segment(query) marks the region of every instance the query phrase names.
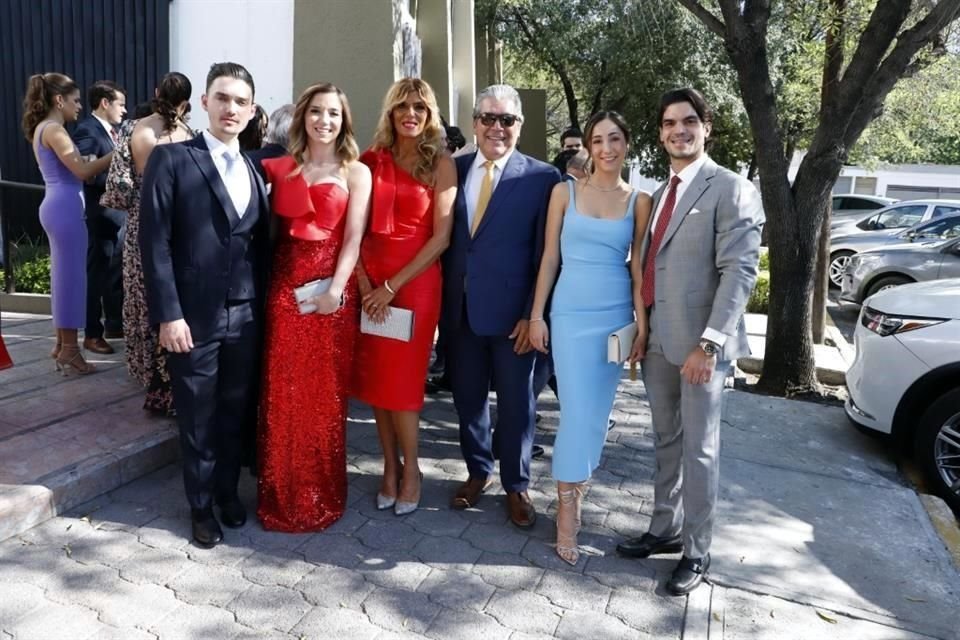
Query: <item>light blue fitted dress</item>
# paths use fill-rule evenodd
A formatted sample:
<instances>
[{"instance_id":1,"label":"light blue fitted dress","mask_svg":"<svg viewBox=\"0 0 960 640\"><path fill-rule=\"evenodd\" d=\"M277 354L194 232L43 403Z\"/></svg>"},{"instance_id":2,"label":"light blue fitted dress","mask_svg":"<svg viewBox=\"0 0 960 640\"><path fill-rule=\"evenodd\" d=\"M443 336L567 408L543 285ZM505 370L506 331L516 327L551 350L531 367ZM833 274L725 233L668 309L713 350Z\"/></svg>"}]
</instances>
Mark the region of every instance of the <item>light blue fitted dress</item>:
<instances>
[{"instance_id":1,"label":"light blue fitted dress","mask_svg":"<svg viewBox=\"0 0 960 640\"><path fill-rule=\"evenodd\" d=\"M625 214L621 219L601 219L581 214L576 207L574 184L571 180L569 203L565 213L560 242L562 269L554 291L550 314L551 328L550 344L559 388L560 424L554 447L552 469L555 480L567 482L579 482L589 479L599 463L608 428L609 418L623 366L607 362L607 336L634 320L631 276L626 262L634 233L634 205L638 192L631 193Z\"/></svg>"}]
</instances>

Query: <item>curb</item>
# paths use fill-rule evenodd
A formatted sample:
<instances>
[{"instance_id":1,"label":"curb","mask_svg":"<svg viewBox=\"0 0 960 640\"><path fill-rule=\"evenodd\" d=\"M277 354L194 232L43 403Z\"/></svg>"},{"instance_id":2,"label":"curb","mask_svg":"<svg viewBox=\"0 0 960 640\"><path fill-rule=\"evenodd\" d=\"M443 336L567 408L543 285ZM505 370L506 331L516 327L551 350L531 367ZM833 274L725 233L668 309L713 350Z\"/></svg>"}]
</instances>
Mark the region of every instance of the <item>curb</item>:
<instances>
[{"instance_id":1,"label":"curb","mask_svg":"<svg viewBox=\"0 0 960 640\"><path fill-rule=\"evenodd\" d=\"M51 315L51 306L50 295L46 294L16 293L9 294L5 293L0 293L0 308L7 312L21 313L43 315Z\"/></svg>"},{"instance_id":2,"label":"curb","mask_svg":"<svg viewBox=\"0 0 960 640\"><path fill-rule=\"evenodd\" d=\"M179 445L175 428L165 427L130 443L115 451L96 455L43 476L30 485L0 485L0 541L13 537L73 507L108 492L175 461L179 454Z\"/></svg>"},{"instance_id":3,"label":"curb","mask_svg":"<svg viewBox=\"0 0 960 640\"><path fill-rule=\"evenodd\" d=\"M936 496L928 494L918 494L921 502L941 540L944 544L952 559L956 568L960 571L960 523L945 501Z\"/></svg>"},{"instance_id":4,"label":"curb","mask_svg":"<svg viewBox=\"0 0 960 640\"><path fill-rule=\"evenodd\" d=\"M818 380L822 383L833 386L845 386L845 372L839 370L822 367L816 367L816 375ZM737 366L745 372L756 375L761 375L763 366L763 359L752 356L746 356L737 360Z\"/></svg>"}]
</instances>

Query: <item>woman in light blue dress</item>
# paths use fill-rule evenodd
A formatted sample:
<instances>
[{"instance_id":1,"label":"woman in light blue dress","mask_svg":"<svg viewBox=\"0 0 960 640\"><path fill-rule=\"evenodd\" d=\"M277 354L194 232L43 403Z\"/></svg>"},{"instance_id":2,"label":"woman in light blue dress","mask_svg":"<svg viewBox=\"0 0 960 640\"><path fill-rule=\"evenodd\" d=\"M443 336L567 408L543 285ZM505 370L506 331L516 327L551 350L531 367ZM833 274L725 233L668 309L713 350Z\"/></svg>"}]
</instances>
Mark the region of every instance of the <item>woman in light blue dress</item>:
<instances>
[{"instance_id":1,"label":"woman in light blue dress","mask_svg":"<svg viewBox=\"0 0 960 640\"><path fill-rule=\"evenodd\" d=\"M646 318L640 294L642 269L638 249L650 217L651 198L636 191L620 178L631 133L620 114L606 110L590 117L583 139L590 155L590 171L585 179L558 184L552 193L548 213L544 253L540 267L530 321L530 341L540 352L552 351L559 388L560 424L554 446L553 475L558 484L557 554L568 563L575 565L579 557L576 539L580 525L580 504L585 483L599 464L608 423L623 365L607 363L607 337L636 319L639 333L631 348L630 361L642 358L647 335ZM549 328L543 317L552 290ZM638 247L631 256L631 245Z\"/></svg>"}]
</instances>

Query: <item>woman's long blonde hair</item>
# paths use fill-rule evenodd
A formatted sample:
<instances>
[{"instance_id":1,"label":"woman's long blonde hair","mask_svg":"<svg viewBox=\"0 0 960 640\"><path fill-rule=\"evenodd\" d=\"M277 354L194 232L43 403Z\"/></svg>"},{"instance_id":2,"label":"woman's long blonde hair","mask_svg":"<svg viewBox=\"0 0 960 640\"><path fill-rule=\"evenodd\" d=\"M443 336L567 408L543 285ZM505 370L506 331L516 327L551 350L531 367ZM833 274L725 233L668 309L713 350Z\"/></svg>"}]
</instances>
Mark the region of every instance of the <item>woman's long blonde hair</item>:
<instances>
[{"instance_id":1,"label":"woman's long blonde hair","mask_svg":"<svg viewBox=\"0 0 960 640\"><path fill-rule=\"evenodd\" d=\"M417 94L427 107L428 113L423 132L418 141L419 158L413 172L414 177L425 184L434 185L434 170L437 160L445 151L443 140L443 130L435 94L429 84L418 78L403 78L392 85L385 96L383 107L373 141L373 148L379 150L391 150L396 141L396 134L393 124L392 113L395 108L402 104L411 93Z\"/></svg>"},{"instance_id":2,"label":"woman's long blonde hair","mask_svg":"<svg viewBox=\"0 0 960 640\"><path fill-rule=\"evenodd\" d=\"M342 105L342 124L336 140L336 152L343 165L350 163L359 158L359 150L354 136L352 115L346 95L337 87L330 83L317 83L306 88L297 101L289 131L289 142L288 151L296 161L299 168L304 165L304 154L307 148L307 137L305 129L305 118L311 102L315 95L322 93L333 93L337 95Z\"/></svg>"}]
</instances>

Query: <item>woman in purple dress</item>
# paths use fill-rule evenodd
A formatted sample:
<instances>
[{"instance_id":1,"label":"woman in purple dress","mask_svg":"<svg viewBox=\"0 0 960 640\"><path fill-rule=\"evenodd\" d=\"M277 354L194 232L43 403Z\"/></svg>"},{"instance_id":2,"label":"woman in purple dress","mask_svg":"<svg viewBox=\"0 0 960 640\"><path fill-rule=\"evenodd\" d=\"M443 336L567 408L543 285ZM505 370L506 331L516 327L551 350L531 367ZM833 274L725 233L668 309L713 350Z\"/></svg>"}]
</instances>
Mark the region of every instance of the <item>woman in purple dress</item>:
<instances>
[{"instance_id":1,"label":"woman in purple dress","mask_svg":"<svg viewBox=\"0 0 960 640\"><path fill-rule=\"evenodd\" d=\"M51 255L51 299L53 320L56 331L56 345L51 355L56 361L56 368L65 375L92 373L96 368L84 360L78 344L78 328L85 326L87 233L84 217L83 182L107 169L112 158L112 152L90 162L80 155L64 127L64 123L76 121L82 109L78 87L68 76L57 73L46 73L30 76L24 101L23 130L27 140L31 142L46 188L44 198L39 209L40 222L48 237Z\"/></svg>"}]
</instances>

